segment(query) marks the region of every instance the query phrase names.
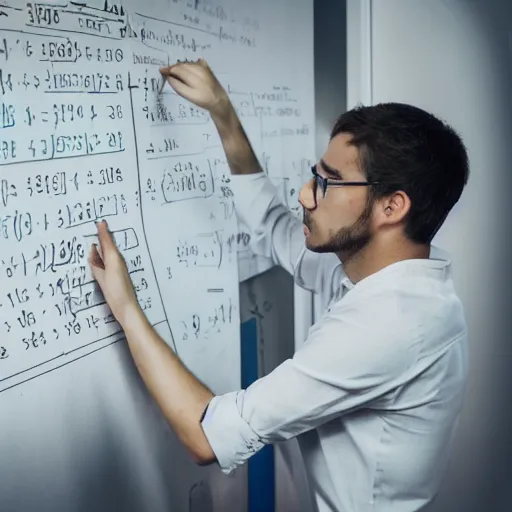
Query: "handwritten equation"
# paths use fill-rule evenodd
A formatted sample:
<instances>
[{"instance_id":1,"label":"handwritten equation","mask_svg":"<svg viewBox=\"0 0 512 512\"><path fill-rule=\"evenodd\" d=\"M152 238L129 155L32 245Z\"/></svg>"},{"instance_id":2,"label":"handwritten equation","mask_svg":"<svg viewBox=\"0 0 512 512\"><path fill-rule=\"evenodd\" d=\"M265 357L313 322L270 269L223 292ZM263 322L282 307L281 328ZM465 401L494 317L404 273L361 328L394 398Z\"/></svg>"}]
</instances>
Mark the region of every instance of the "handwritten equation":
<instances>
[{"instance_id":1,"label":"handwritten equation","mask_svg":"<svg viewBox=\"0 0 512 512\"><path fill-rule=\"evenodd\" d=\"M107 218L117 246L125 257L140 306L154 325L166 320L165 313L144 232L139 178L136 165L129 72L125 64L126 50L114 41L49 34L4 31L0 30L3 51L0 61L0 228L0 391L68 360L110 343L122 334L90 272L88 258L91 245L97 241L96 222ZM83 16L60 8L53 9L41 4L28 4L22 14L27 14L26 24L42 27L69 26L66 17Z\"/></svg>"},{"instance_id":2,"label":"handwritten equation","mask_svg":"<svg viewBox=\"0 0 512 512\"><path fill-rule=\"evenodd\" d=\"M116 244L125 258L140 306L153 325L167 325L167 340L190 366L238 346L239 326L237 260L249 254L250 236L238 228L229 167L215 127L208 112L189 103L167 86L161 94L162 79L157 69L181 58L209 57L222 52L257 55L263 43L261 21L244 12L213 3L173 0L168 15L157 19L140 4L135 11L124 2L98 1L54 4L31 2L0 7L0 392L115 342L123 336L90 272L88 257L92 243L97 243L96 222L107 219ZM292 183L303 178L310 161L299 152L283 166L281 142L288 140L297 147L313 134L296 89L284 83L257 85L227 78L227 90L244 125L258 145L259 158L265 171L281 180L283 194L291 209L299 189Z\"/></svg>"}]
</instances>

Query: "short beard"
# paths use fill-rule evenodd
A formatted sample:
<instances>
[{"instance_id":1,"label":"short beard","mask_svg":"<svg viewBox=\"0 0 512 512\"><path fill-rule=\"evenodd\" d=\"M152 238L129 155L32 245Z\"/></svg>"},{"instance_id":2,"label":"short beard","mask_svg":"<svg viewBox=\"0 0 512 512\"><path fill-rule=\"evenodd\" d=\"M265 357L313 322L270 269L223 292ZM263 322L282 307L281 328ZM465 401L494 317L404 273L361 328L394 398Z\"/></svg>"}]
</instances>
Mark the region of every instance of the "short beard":
<instances>
[{"instance_id":1,"label":"short beard","mask_svg":"<svg viewBox=\"0 0 512 512\"><path fill-rule=\"evenodd\" d=\"M349 259L362 250L368 244L371 239L370 226L370 220L372 215L374 200L370 195L366 205L360 217L356 220L352 226L342 228L336 233L331 236L329 241L324 244L315 247L311 247L310 250L317 253L335 253L342 257L343 260Z\"/></svg>"}]
</instances>

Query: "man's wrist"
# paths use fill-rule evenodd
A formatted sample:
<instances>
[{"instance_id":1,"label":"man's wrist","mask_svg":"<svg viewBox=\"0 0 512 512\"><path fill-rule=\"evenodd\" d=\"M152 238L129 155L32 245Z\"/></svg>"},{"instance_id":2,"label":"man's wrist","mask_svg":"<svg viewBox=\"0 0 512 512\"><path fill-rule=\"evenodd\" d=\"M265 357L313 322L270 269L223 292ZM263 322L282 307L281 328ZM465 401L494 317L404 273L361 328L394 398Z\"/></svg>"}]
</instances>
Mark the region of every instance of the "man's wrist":
<instances>
[{"instance_id":1,"label":"man's wrist","mask_svg":"<svg viewBox=\"0 0 512 512\"><path fill-rule=\"evenodd\" d=\"M119 323L125 333L128 331L131 331L138 328L142 323L147 322L147 320L141 308L138 303L134 301L134 302L127 304L123 309L117 316L118 323Z\"/></svg>"},{"instance_id":2,"label":"man's wrist","mask_svg":"<svg viewBox=\"0 0 512 512\"><path fill-rule=\"evenodd\" d=\"M218 103L215 107L211 109L210 114L215 124L218 128L220 130L230 127L238 123L238 119L234 107L231 102L227 94L221 98Z\"/></svg>"}]
</instances>

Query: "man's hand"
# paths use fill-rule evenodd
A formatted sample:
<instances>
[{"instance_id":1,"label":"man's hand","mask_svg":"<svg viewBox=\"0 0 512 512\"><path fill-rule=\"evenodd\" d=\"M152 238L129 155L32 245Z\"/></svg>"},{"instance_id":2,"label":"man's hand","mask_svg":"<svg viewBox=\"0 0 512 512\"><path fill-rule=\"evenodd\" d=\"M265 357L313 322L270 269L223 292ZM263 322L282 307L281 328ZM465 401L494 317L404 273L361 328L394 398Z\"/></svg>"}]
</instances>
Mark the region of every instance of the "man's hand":
<instances>
[{"instance_id":1,"label":"man's hand","mask_svg":"<svg viewBox=\"0 0 512 512\"><path fill-rule=\"evenodd\" d=\"M219 82L205 60L200 59L196 62L190 62L178 63L168 67L159 69L161 73L167 80L176 93L198 106L207 110L214 116L221 116L230 108L230 100L225 90Z\"/></svg>"},{"instance_id":2,"label":"man's hand","mask_svg":"<svg viewBox=\"0 0 512 512\"><path fill-rule=\"evenodd\" d=\"M215 76L207 63L202 58L195 62L178 63L166 68L160 69L161 74L165 77L176 93L197 106L208 110L220 136L230 169L233 174L249 174L258 173L262 170L244 130L236 111L227 93Z\"/></svg>"},{"instance_id":3,"label":"man's hand","mask_svg":"<svg viewBox=\"0 0 512 512\"><path fill-rule=\"evenodd\" d=\"M91 249L89 260L93 276L98 283L105 298L113 314L122 327L127 316L139 308L137 298L127 268L125 261L117 247L110 233L106 222L103 221L97 224L97 228L100 247L100 251L94 244Z\"/></svg>"}]
</instances>

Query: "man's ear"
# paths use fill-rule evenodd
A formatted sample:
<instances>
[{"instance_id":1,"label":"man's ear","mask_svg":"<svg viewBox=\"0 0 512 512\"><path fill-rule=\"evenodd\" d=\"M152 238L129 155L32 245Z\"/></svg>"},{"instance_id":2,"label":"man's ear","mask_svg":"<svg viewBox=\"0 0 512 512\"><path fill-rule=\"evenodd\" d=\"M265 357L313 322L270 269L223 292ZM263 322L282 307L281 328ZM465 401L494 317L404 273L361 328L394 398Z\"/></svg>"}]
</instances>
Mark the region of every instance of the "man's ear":
<instances>
[{"instance_id":1,"label":"man's ear","mask_svg":"<svg viewBox=\"0 0 512 512\"><path fill-rule=\"evenodd\" d=\"M411 203L409 196L404 191L396 191L391 195L386 197L381 200L380 211L380 217L382 222L392 224L402 222L410 211Z\"/></svg>"}]
</instances>

